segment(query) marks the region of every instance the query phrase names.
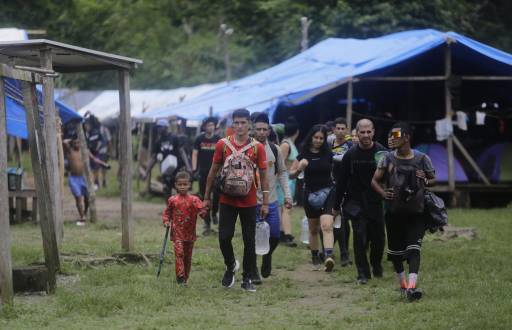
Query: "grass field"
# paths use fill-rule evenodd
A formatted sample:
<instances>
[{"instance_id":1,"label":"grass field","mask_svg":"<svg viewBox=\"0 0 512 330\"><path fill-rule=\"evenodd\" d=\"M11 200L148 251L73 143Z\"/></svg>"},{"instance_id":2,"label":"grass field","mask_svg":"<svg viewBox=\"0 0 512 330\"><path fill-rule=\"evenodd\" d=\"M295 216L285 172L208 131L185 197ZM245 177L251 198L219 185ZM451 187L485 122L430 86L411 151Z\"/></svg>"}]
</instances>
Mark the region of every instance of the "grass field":
<instances>
[{"instance_id":1,"label":"grass field","mask_svg":"<svg viewBox=\"0 0 512 330\"><path fill-rule=\"evenodd\" d=\"M56 294L50 296L16 295L14 307L4 307L0 312L0 329L91 329L158 329L171 327L193 329L221 328L226 329L252 328L257 329L319 328L334 329L507 329L512 328L512 251L510 247L512 208L488 210L451 210L450 221L453 225L476 227L478 237L473 240L459 238L447 241L436 240L430 235L425 241L419 283L425 294L419 303L409 303L399 297L390 264L386 261L384 279L371 280L365 287L355 284L355 267L338 268L331 274L311 271L309 267L309 252L303 245L297 248L278 247L275 254L273 275L254 293L243 292L239 287L240 273L234 288L227 290L221 288L220 281L223 271L222 259L215 237L200 237L196 245L189 288L177 287L174 283L172 256L170 252L160 279L155 278L156 264L150 267L141 265L81 267L71 262L63 262L62 271L67 275L61 278ZM66 223L65 237L61 251L66 254L88 253L100 257L120 251L120 232L118 224L101 222L82 228ZM42 247L39 228L32 224L12 226L13 256L14 265L24 265L42 260ZM160 220L156 218L137 222L135 228L136 251L158 253L163 235ZM241 256L241 235L239 229L234 240L237 256ZM296 234L298 234L301 210L297 208L294 212Z\"/></svg>"}]
</instances>

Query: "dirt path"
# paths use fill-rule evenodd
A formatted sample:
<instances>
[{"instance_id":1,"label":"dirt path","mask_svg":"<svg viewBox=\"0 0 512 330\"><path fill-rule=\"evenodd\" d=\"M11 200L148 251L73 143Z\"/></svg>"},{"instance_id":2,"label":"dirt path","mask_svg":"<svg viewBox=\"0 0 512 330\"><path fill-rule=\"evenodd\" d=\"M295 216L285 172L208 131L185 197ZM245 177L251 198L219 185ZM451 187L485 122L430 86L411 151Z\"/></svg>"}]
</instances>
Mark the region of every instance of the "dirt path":
<instances>
[{"instance_id":1,"label":"dirt path","mask_svg":"<svg viewBox=\"0 0 512 330\"><path fill-rule=\"evenodd\" d=\"M338 267L333 273L327 274L323 271L313 271L310 263L298 264L295 270L291 271L287 271L283 270L278 273L278 276L287 277L301 289L303 296L295 302L297 307L302 307L309 310L314 310L321 314L328 314L342 311L347 312L353 310L355 300L360 299L360 295L353 288L351 284L354 282L340 284L334 279L336 271L341 271ZM343 300L343 305L338 304ZM354 271L352 269L347 271Z\"/></svg>"},{"instance_id":2,"label":"dirt path","mask_svg":"<svg viewBox=\"0 0 512 330\"><path fill-rule=\"evenodd\" d=\"M121 198L112 198L96 197L96 205L98 218L107 221L119 221L121 213ZM132 212L134 220L151 219L159 219L165 203L159 204L144 202L132 202ZM65 221L74 221L78 218L78 214L72 194L66 192L63 197L64 201L63 214Z\"/></svg>"}]
</instances>

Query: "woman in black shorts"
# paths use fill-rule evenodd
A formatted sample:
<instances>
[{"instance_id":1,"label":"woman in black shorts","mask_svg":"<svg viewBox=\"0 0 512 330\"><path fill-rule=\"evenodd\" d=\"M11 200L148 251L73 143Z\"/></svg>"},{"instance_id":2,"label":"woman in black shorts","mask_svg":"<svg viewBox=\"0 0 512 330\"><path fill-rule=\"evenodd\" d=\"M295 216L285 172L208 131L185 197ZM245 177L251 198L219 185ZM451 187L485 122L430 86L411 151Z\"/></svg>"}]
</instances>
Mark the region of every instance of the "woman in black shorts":
<instances>
[{"instance_id":1,"label":"woman in black shorts","mask_svg":"<svg viewBox=\"0 0 512 330\"><path fill-rule=\"evenodd\" d=\"M325 250L325 272L331 272L334 266L333 249L334 240L333 233L333 219L332 210L335 196L332 177L331 178L332 162L332 154L327 142L327 131L324 125L316 125L312 127L304 141L302 151L294 162L290 170L290 177L294 179L300 172L304 171L304 208L309 224L309 242L314 270L320 270L321 260L319 254L319 233L321 228L323 236L323 243Z\"/></svg>"}]
</instances>

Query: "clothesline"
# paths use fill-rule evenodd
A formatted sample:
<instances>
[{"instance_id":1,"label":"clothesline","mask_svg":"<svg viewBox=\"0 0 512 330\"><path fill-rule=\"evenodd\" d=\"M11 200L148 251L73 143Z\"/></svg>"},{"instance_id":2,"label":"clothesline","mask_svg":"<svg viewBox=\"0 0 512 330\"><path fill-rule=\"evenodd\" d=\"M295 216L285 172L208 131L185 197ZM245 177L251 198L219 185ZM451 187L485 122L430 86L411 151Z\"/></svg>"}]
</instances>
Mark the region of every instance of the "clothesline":
<instances>
[{"instance_id":1,"label":"clothesline","mask_svg":"<svg viewBox=\"0 0 512 330\"><path fill-rule=\"evenodd\" d=\"M371 119L378 121L385 122L395 122L399 120L399 119L385 117L375 116L370 115L361 113L360 112L352 111L353 114L366 118ZM408 120L406 121L410 124L419 125L434 125L436 121L437 120L427 120L423 121L417 120ZM512 118L512 114L504 116L500 116L488 114L486 112L486 117L488 117L498 119L505 119ZM458 110L453 110L456 111L460 111ZM454 115L452 116L455 116L455 112Z\"/></svg>"}]
</instances>

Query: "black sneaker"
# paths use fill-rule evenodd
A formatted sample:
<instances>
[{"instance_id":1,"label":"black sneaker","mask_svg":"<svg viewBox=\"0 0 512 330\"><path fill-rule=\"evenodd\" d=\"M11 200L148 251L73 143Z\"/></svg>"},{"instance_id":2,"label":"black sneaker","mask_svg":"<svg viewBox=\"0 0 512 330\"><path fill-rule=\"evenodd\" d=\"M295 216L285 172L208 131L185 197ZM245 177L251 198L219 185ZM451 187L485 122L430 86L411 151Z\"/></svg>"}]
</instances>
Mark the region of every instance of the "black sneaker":
<instances>
[{"instance_id":1,"label":"black sneaker","mask_svg":"<svg viewBox=\"0 0 512 330\"><path fill-rule=\"evenodd\" d=\"M289 234L285 235L282 241L282 244L289 247L297 247L297 244L293 241L294 239L295 238L291 235L287 235Z\"/></svg>"},{"instance_id":2,"label":"black sneaker","mask_svg":"<svg viewBox=\"0 0 512 330\"><path fill-rule=\"evenodd\" d=\"M262 259L261 272L261 276L264 278L266 278L270 276L272 267L271 264L271 256L269 255L265 255Z\"/></svg>"},{"instance_id":3,"label":"black sneaker","mask_svg":"<svg viewBox=\"0 0 512 330\"><path fill-rule=\"evenodd\" d=\"M422 295L422 294L421 290L414 288L410 288L406 290L406 295L408 300L411 302L421 299Z\"/></svg>"},{"instance_id":4,"label":"black sneaker","mask_svg":"<svg viewBox=\"0 0 512 330\"><path fill-rule=\"evenodd\" d=\"M376 278L382 278L383 276L383 270L382 266L378 265L380 266L372 267L373 276Z\"/></svg>"},{"instance_id":5,"label":"black sneaker","mask_svg":"<svg viewBox=\"0 0 512 330\"><path fill-rule=\"evenodd\" d=\"M262 280L259 274L257 269L256 269L252 277L252 283L255 285L260 285L262 284Z\"/></svg>"},{"instance_id":6,"label":"black sneaker","mask_svg":"<svg viewBox=\"0 0 512 330\"><path fill-rule=\"evenodd\" d=\"M313 271L319 271L321 268L322 262L319 256L312 256Z\"/></svg>"},{"instance_id":7,"label":"black sneaker","mask_svg":"<svg viewBox=\"0 0 512 330\"><path fill-rule=\"evenodd\" d=\"M235 260L235 262L231 269L226 269L226 270L222 279L222 286L226 288L230 288L234 285L235 281L235 272L238 271L240 265L239 264L238 260Z\"/></svg>"},{"instance_id":8,"label":"black sneaker","mask_svg":"<svg viewBox=\"0 0 512 330\"><path fill-rule=\"evenodd\" d=\"M360 275L360 276L357 277L357 280L358 284L364 285L368 283L368 278L365 276Z\"/></svg>"},{"instance_id":9,"label":"black sneaker","mask_svg":"<svg viewBox=\"0 0 512 330\"><path fill-rule=\"evenodd\" d=\"M256 292L256 289L253 284L251 280L252 279L243 279L242 283L241 284L241 288L246 291L251 292Z\"/></svg>"}]
</instances>

